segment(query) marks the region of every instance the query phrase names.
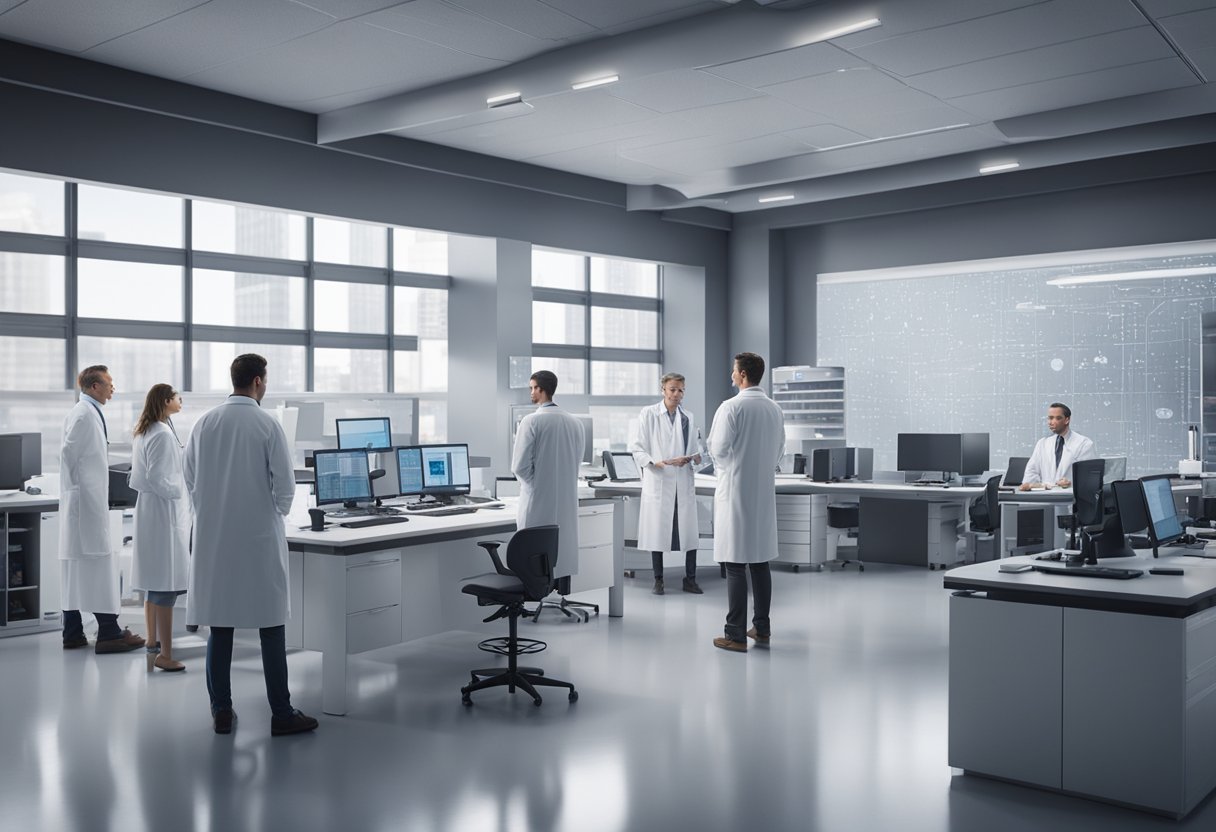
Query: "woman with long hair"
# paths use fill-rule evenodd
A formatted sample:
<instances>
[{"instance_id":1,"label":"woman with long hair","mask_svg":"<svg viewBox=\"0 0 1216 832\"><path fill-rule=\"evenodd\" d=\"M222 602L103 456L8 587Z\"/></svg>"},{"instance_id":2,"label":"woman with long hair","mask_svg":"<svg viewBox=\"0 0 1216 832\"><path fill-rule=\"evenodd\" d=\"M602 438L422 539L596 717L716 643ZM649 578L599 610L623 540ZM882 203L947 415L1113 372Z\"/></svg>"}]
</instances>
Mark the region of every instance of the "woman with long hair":
<instances>
[{"instance_id":1,"label":"woman with long hair","mask_svg":"<svg viewBox=\"0 0 1216 832\"><path fill-rule=\"evenodd\" d=\"M130 485L138 492L134 523L132 587L146 592L145 612L147 628L148 671L158 668L170 672L185 670L185 666L172 658L173 609L177 596L185 593L188 583L191 512L182 470L182 446L170 418L182 409L182 396L169 384L156 384L147 393L143 410L135 427Z\"/></svg>"}]
</instances>

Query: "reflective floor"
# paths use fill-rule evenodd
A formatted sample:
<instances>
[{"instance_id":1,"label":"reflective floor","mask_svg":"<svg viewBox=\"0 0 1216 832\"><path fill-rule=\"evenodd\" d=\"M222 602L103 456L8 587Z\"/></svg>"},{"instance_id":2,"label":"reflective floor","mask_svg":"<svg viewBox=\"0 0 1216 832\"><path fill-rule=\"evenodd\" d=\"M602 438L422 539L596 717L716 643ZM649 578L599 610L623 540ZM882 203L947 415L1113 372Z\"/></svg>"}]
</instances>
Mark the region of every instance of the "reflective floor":
<instances>
[{"instance_id":1,"label":"reflective floor","mask_svg":"<svg viewBox=\"0 0 1216 832\"><path fill-rule=\"evenodd\" d=\"M725 613L725 585L711 568L699 573L706 595L649 595L649 572L627 581L626 618L567 624L557 612L521 629L551 644L537 660L550 675L576 682L581 698L573 705L553 691L540 708L501 689L476 694L474 708L461 707L459 691L469 668L494 664L473 645L483 634L456 632L352 658L351 713L331 718L320 713L319 655L296 651L289 656L295 705L322 720L317 734L272 739L256 641L238 643L232 680L239 723L228 738L211 733L200 637L180 635L178 657L189 664L185 674L145 674L143 654L96 656L90 651L62 652L57 634L0 639L0 829L9 830L500 830L848 830L1131 830L1216 828L1216 803L1210 798L1181 824L1137 812L957 774L947 766L947 597L938 571L871 565L866 572L774 572L773 646L738 655L713 648ZM124 623L142 630L142 616L124 616ZM506 631L498 621L483 633Z\"/></svg>"}]
</instances>

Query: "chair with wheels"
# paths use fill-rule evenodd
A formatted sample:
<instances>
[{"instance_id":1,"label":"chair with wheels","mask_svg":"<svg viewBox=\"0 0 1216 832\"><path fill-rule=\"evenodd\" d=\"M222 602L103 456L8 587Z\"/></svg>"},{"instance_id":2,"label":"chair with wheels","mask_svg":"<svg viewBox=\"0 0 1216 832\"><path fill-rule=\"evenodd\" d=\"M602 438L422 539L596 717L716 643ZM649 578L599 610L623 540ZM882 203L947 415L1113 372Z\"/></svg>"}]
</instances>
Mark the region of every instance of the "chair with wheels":
<instances>
[{"instance_id":1,"label":"chair with wheels","mask_svg":"<svg viewBox=\"0 0 1216 832\"><path fill-rule=\"evenodd\" d=\"M558 611L577 622L588 622L590 616L589 609L599 616L599 605L595 603L571 600L567 597L571 592L571 576L565 576L555 581L555 589L560 597L560 601L542 600L536 608L530 613L534 623L539 622L539 614L546 609L553 609Z\"/></svg>"},{"instance_id":2,"label":"chair with wheels","mask_svg":"<svg viewBox=\"0 0 1216 832\"><path fill-rule=\"evenodd\" d=\"M990 535L993 542L994 548L994 556L999 555L999 543L996 538L999 533L1001 519L999 503L999 489L1003 475L998 474L988 479L983 497L969 507L970 531L976 535Z\"/></svg>"},{"instance_id":3,"label":"chair with wheels","mask_svg":"<svg viewBox=\"0 0 1216 832\"><path fill-rule=\"evenodd\" d=\"M509 624L509 636L483 640L478 645L479 649L507 657L507 667L471 670L471 684L461 688L463 705L472 706L471 693L490 687L506 686L511 694L519 687L529 694L537 707L543 702L536 686L567 687L569 702L576 702L579 696L571 683L547 677L539 667L519 667L518 656L542 652L547 646L544 641L518 638L518 618L528 614L524 602L540 602L555 588L554 570L558 556L558 526L550 525L519 530L508 543L505 567L499 556L500 541L482 541L478 543L491 557L496 571L466 579L461 592L475 596L480 606L499 606L498 610L483 621L488 622L507 617Z\"/></svg>"},{"instance_id":4,"label":"chair with wheels","mask_svg":"<svg viewBox=\"0 0 1216 832\"><path fill-rule=\"evenodd\" d=\"M856 562L860 571L864 571L864 565L858 556L856 560L842 559L837 558L838 546L841 539L857 539L859 532L859 504L854 502L847 503L830 503L827 507L827 554L826 558L827 562L839 561L842 567L847 566L851 562Z\"/></svg>"}]
</instances>

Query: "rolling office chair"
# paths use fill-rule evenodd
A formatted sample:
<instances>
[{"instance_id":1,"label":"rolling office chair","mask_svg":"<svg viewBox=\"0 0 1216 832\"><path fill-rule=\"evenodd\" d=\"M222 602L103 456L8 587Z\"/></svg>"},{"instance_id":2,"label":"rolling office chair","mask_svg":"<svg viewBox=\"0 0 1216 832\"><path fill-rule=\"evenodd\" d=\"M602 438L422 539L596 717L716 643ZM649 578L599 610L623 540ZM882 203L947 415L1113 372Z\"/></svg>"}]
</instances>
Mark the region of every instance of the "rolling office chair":
<instances>
[{"instance_id":1,"label":"rolling office chair","mask_svg":"<svg viewBox=\"0 0 1216 832\"><path fill-rule=\"evenodd\" d=\"M540 613L546 609L554 609L559 611L569 618L579 622L585 622L589 621L590 614L588 610L592 611L598 616L600 612L599 605L595 603L571 600L567 597L571 592L571 576L565 576L555 581L555 589L561 597L559 601L541 600L536 608L528 614L532 617L534 623L538 623Z\"/></svg>"},{"instance_id":2,"label":"rolling office chair","mask_svg":"<svg viewBox=\"0 0 1216 832\"><path fill-rule=\"evenodd\" d=\"M969 519L972 532L991 536L994 540L1000 528L999 490L1004 475L998 474L987 479L983 497L969 507Z\"/></svg>"},{"instance_id":3,"label":"rolling office chair","mask_svg":"<svg viewBox=\"0 0 1216 832\"><path fill-rule=\"evenodd\" d=\"M507 656L508 667L471 670L471 684L461 688L463 705L472 706L471 693L486 688L505 685L512 694L518 686L527 692L538 707L543 699L536 690L537 685L569 688L569 702L577 702L578 694L571 683L546 677L539 667L518 667L518 656L541 652L547 645L543 641L518 638L518 618L528 614L523 604L528 601L540 601L554 589L555 581L553 574L558 556L558 526L551 525L535 527L519 531L511 538L507 548L507 566L503 565L498 553L501 541L482 541L478 543L491 557L496 571L466 579L461 591L476 597L479 606L499 605L499 609L483 621L487 622L506 617L509 622L509 636L483 640L478 645L480 650Z\"/></svg>"},{"instance_id":4,"label":"rolling office chair","mask_svg":"<svg viewBox=\"0 0 1216 832\"><path fill-rule=\"evenodd\" d=\"M857 539L859 532L859 503L830 503L827 507L827 562L837 561L837 548L842 537L846 539L852 538ZM855 561L844 559L839 560L842 567L846 566L851 562L856 562L860 571L864 571L864 566L859 557Z\"/></svg>"}]
</instances>

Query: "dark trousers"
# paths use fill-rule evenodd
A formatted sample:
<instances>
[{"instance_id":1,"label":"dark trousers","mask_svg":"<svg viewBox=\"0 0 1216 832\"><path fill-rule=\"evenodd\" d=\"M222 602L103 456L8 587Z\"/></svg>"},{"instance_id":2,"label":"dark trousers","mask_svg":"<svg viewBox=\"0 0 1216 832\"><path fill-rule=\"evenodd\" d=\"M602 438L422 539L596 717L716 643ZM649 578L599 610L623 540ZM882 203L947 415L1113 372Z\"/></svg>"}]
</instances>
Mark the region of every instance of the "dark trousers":
<instances>
[{"instance_id":1,"label":"dark trousers","mask_svg":"<svg viewBox=\"0 0 1216 832\"><path fill-rule=\"evenodd\" d=\"M745 641L748 587L747 573L750 568L754 608L753 625L760 636L770 635L770 622L769 617L772 589L771 574L768 562L747 564L725 562L728 600L728 610L724 635L734 641Z\"/></svg>"},{"instance_id":2,"label":"dark trousers","mask_svg":"<svg viewBox=\"0 0 1216 832\"><path fill-rule=\"evenodd\" d=\"M115 640L122 637L122 630L117 624L118 615L106 613L93 613L98 625L97 641ZM77 610L66 610L61 612L63 617L63 638L65 642L85 637L81 612Z\"/></svg>"},{"instance_id":3,"label":"dark trousers","mask_svg":"<svg viewBox=\"0 0 1216 832\"><path fill-rule=\"evenodd\" d=\"M259 629L262 660L267 696L274 717L289 718L293 711L290 700L285 641L285 625ZM232 708L231 687L231 666L233 647L234 627L214 627L210 628L206 660L206 678L212 713Z\"/></svg>"},{"instance_id":4,"label":"dark trousers","mask_svg":"<svg viewBox=\"0 0 1216 832\"><path fill-rule=\"evenodd\" d=\"M652 563L655 579L663 579L664 573L663 559L664 553L655 551L652 551ZM696 569L696 560L697 550L694 549L687 552L685 558L685 573L686 577L691 578L695 577Z\"/></svg>"}]
</instances>

